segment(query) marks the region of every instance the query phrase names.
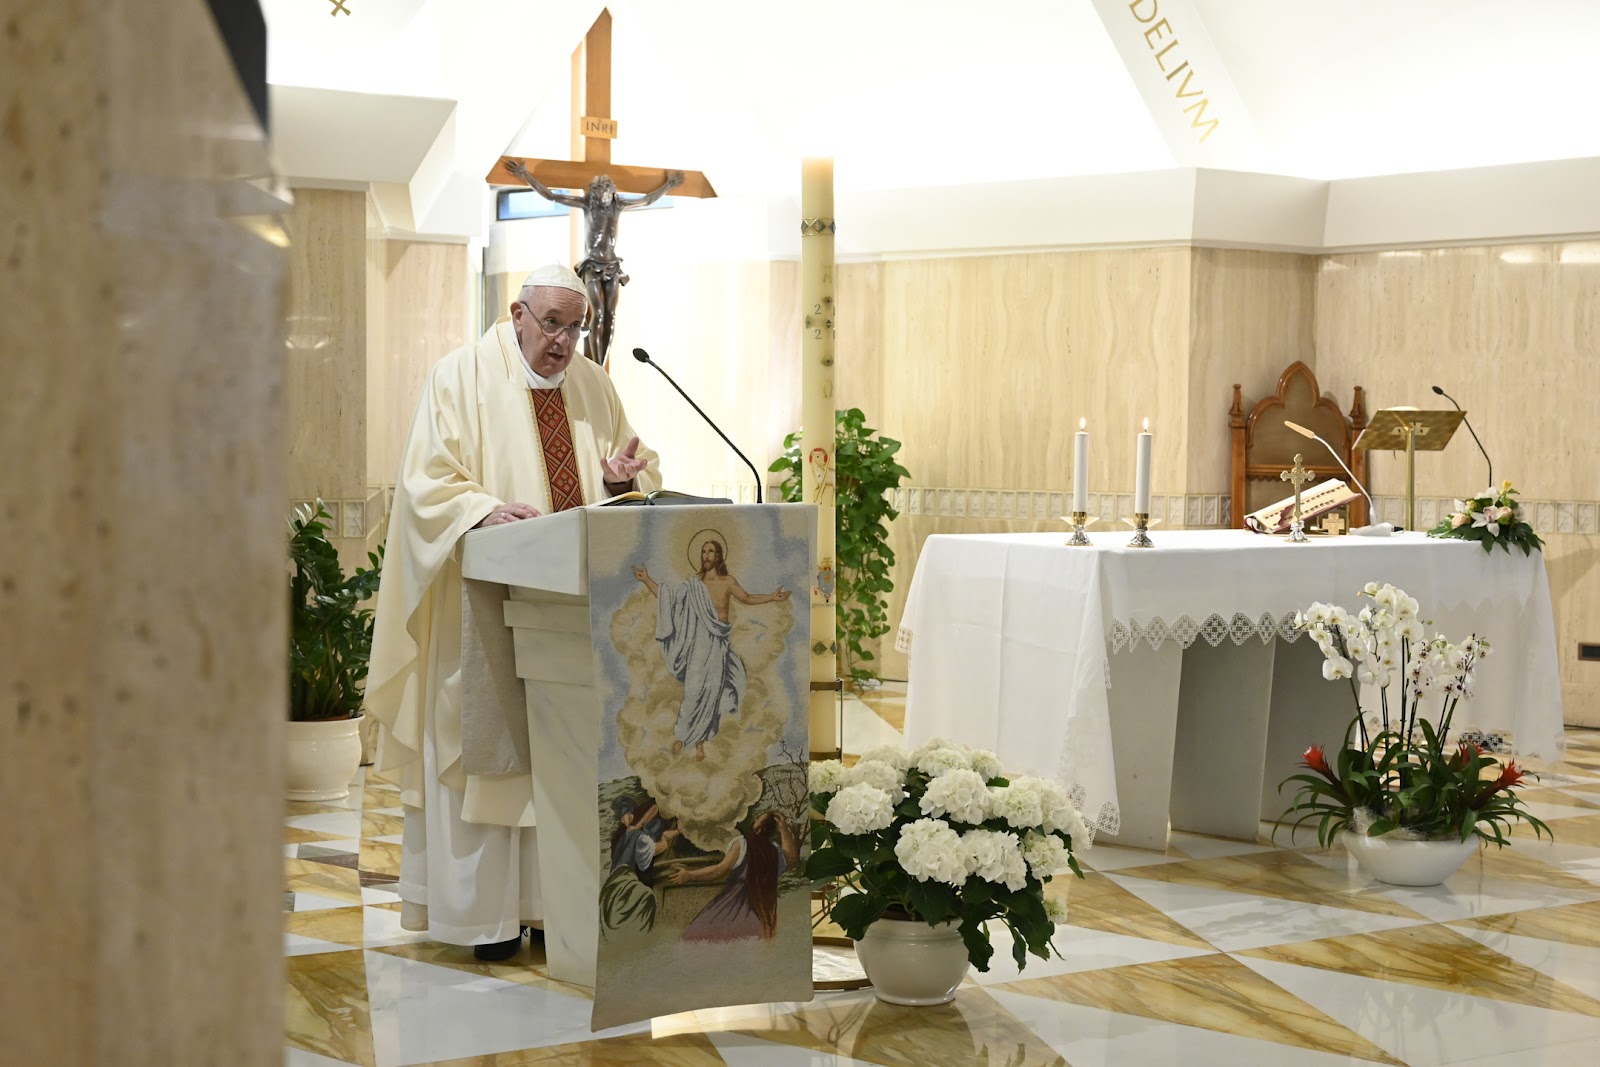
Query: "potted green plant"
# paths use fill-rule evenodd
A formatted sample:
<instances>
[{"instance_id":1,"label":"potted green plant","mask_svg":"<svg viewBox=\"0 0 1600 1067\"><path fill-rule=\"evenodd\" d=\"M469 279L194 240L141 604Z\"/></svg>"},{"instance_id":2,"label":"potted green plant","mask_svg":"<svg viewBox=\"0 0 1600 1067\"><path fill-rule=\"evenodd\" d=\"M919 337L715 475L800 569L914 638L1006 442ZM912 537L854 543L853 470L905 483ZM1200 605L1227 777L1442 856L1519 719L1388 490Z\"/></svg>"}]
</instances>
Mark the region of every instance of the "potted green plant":
<instances>
[{"instance_id":1,"label":"potted green plant","mask_svg":"<svg viewBox=\"0 0 1600 1067\"><path fill-rule=\"evenodd\" d=\"M326 800L346 797L362 752L358 730L373 633L373 611L367 603L379 587L382 550L369 554L370 568L359 568L347 577L327 533L331 517L320 499L310 506L303 506L289 520L290 595L288 797L292 800Z\"/></svg>"},{"instance_id":2,"label":"potted green plant","mask_svg":"<svg viewBox=\"0 0 1600 1067\"><path fill-rule=\"evenodd\" d=\"M831 885L829 917L856 942L857 953L880 999L897 1004L928 1005L950 1002L971 964L986 972L993 952L987 924L1002 922L1013 936L1013 958L1021 970L1029 953L1048 960L1056 923L1065 918L1065 903L1045 896L1045 885L1066 869L1083 877L1072 848L1086 846L1090 835L1079 811L1056 783L1038 778L1004 776L997 756L936 738L910 753L889 746L870 752L849 769L834 759L811 764L812 851L806 869L813 882Z\"/></svg>"},{"instance_id":3,"label":"potted green plant","mask_svg":"<svg viewBox=\"0 0 1600 1067\"><path fill-rule=\"evenodd\" d=\"M894 459L902 444L868 427L861 409L836 410L835 466L837 563L835 569L839 641L839 676L860 685L874 683L879 677L871 665L876 656L868 646L890 630L886 597L894 588L889 574L896 557L888 542L888 523L899 515L891 505L890 494L910 473ZM797 431L784 437L785 453L771 464L768 470L785 474L780 486L784 501L795 502L802 500L801 434Z\"/></svg>"},{"instance_id":4,"label":"potted green plant","mask_svg":"<svg viewBox=\"0 0 1600 1067\"><path fill-rule=\"evenodd\" d=\"M1484 841L1506 846L1505 834L1516 819L1527 822L1538 835L1550 833L1548 826L1525 809L1515 789L1528 774L1511 761L1503 765L1473 742L1453 740L1451 732L1459 701L1472 697L1475 672L1491 646L1475 633L1456 645L1440 634L1426 635L1416 600L1394 586L1373 582L1361 594L1372 602L1353 616L1338 606L1314 602L1297 620L1324 653L1323 677L1350 684L1357 713L1331 763L1320 746L1308 747L1300 764L1308 773L1292 775L1281 784L1299 783L1298 793L1280 821L1294 817L1292 828L1316 820L1319 843L1328 848L1337 837L1371 876L1394 885L1436 885L1454 872ZM1361 704L1362 685L1377 693L1377 708L1365 712ZM1423 715L1424 703L1438 698L1437 721Z\"/></svg>"}]
</instances>

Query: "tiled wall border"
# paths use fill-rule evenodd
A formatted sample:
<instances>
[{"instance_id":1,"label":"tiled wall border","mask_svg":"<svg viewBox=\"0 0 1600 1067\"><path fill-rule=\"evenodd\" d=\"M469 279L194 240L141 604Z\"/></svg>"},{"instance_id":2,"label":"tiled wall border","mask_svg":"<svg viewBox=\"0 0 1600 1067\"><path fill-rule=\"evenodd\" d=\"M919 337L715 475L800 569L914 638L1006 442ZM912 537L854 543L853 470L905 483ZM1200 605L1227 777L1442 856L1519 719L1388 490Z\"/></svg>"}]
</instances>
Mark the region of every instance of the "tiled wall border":
<instances>
[{"instance_id":1,"label":"tiled wall border","mask_svg":"<svg viewBox=\"0 0 1600 1067\"><path fill-rule=\"evenodd\" d=\"M1070 494L1058 491L904 486L893 491L893 507L903 515L1011 521L1055 520L1068 513ZM1232 499L1226 494L1152 495L1152 513L1170 527L1204 528L1229 526ZM1600 534L1600 501L1528 501L1524 506L1532 513L1534 529L1540 534ZM372 486L367 500L326 500L339 536L358 539L380 528L392 504L394 486ZM1103 524L1132 517L1132 494L1089 493L1089 514L1099 516ZM738 503L754 503L755 495L753 481L713 482L701 489L707 495L729 498ZM1430 530L1453 506L1453 498L1417 498L1417 527ZM1405 516L1405 497L1380 495L1374 498L1379 520L1401 524ZM767 492L774 495L777 487L768 487Z\"/></svg>"},{"instance_id":2,"label":"tiled wall border","mask_svg":"<svg viewBox=\"0 0 1600 1067\"><path fill-rule=\"evenodd\" d=\"M1056 520L1070 512L1071 494L1059 491L925 487L911 486L895 489L892 504L902 514L934 517L1023 521ZM1231 499L1227 494L1200 494L1192 495L1151 495L1151 516L1169 527L1226 527L1229 523ZM1088 514L1098 517L1103 524L1133 517L1132 493L1092 493L1088 494Z\"/></svg>"},{"instance_id":3,"label":"tiled wall border","mask_svg":"<svg viewBox=\"0 0 1600 1067\"><path fill-rule=\"evenodd\" d=\"M1532 515L1532 524L1537 534L1600 534L1600 501L1523 501L1523 508ZM1417 528L1429 530L1453 510L1454 498L1428 498L1418 497L1416 503ZM1380 520L1403 525L1406 513L1404 496L1380 496L1373 498Z\"/></svg>"},{"instance_id":4,"label":"tiled wall border","mask_svg":"<svg viewBox=\"0 0 1600 1067\"><path fill-rule=\"evenodd\" d=\"M393 486L371 486L366 499L343 499L323 497L324 506L331 516L330 532L333 539L365 539L371 533L380 529L392 503ZM310 499L297 499L290 502L290 518L303 507L309 507L315 502Z\"/></svg>"}]
</instances>

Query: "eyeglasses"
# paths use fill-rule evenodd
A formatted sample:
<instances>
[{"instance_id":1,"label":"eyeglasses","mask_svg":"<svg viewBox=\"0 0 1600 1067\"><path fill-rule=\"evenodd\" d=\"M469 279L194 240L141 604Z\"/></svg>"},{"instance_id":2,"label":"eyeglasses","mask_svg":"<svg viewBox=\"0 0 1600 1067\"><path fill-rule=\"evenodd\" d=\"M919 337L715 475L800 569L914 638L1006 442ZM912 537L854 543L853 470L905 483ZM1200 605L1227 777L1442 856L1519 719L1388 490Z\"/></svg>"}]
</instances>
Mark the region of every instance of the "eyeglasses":
<instances>
[{"instance_id":1,"label":"eyeglasses","mask_svg":"<svg viewBox=\"0 0 1600 1067\"><path fill-rule=\"evenodd\" d=\"M564 333L571 339L578 340L586 338L590 334L590 329L582 325L563 325L552 319L547 317L543 319L535 319L536 324L544 335L552 338ZM532 308L524 301L519 301L528 311L532 317Z\"/></svg>"}]
</instances>

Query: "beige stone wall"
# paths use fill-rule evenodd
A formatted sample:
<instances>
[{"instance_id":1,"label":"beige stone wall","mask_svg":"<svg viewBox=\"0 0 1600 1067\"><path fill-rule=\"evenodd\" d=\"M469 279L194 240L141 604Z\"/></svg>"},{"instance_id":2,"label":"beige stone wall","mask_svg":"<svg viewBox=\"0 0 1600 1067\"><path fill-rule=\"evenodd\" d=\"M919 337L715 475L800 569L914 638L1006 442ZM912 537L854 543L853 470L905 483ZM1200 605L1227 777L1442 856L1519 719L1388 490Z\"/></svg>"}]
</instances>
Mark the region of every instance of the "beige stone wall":
<instances>
[{"instance_id":1,"label":"beige stone wall","mask_svg":"<svg viewBox=\"0 0 1600 1067\"><path fill-rule=\"evenodd\" d=\"M1065 492L1071 468L1072 436L1080 416L1088 418L1092 439L1090 486L1095 493L1132 493L1135 434L1146 416L1155 432L1153 485L1156 495L1188 493L1189 360L1194 266L1189 248L1161 248L932 259L844 265L840 269L839 406L859 406L877 430L904 443L901 455L919 497L892 525L890 543L897 557L888 614L897 625L921 545L930 533L1060 529L1061 506L1036 519L1032 491ZM881 671L888 677L904 677L905 661L886 640L877 651ZM1225 484L1225 472L1195 483L1216 495ZM925 488L971 491L921 495ZM1029 493L1025 515L1020 492ZM1218 410L1225 429L1226 405Z\"/></svg>"},{"instance_id":2,"label":"beige stone wall","mask_svg":"<svg viewBox=\"0 0 1600 1067\"><path fill-rule=\"evenodd\" d=\"M1555 606L1567 722L1600 726L1600 663L1577 661L1577 643L1600 641L1600 457L1592 441L1600 396L1600 243L1568 243L1392 251L1328 256L1320 264L1316 308L1317 371L1324 385L1342 397L1356 383L1366 386L1370 410L1401 404L1448 407L1429 387L1437 383L1463 404L1494 463L1495 478L1513 480L1548 538L1547 560ZM1449 498L1481 489L1488 478L1483 458L1463 428L1444 452L1418 455L1418 497ZM1397 496L1405 493L1404 454L1373 454L1374 495ZM1516 665L1491 661L1484 669L1512 670Z\"/></svg>"},{"instance_id":3,"label":"beige stone wall","mask_svg":"<svg viewBox=\"0 0 1600 1067\"><path fill-rule=\"evenodd\" d=\"M285 253L255 234L274 231L279 201L248 182L270 177L270 156L204 4L63 3L0 4L0 190L0 284L7 296L0 322L0 389L6 398L0 445L15 465L0 494L0 805L6 813L6 876L0 879L0 955L7 961L0 1015L7 1064L221 1064L261 1067L282 1063L282 738L285 620L283 588Z\"/></svg>"},{"instance_id":4,"label":"beige stone wall","mask_svg":"<svg viewBox=\"0 0 1600 1067\"><path fill-rule=\"evenodd\" d=\"M423 385L431 368L447 353L468 343L469 268L466 245L417 242L377 238L367 241L366 431L367 439L365 466L367 484L386 487L394 484L403 447Z\"/></svg>"}]
</instances>

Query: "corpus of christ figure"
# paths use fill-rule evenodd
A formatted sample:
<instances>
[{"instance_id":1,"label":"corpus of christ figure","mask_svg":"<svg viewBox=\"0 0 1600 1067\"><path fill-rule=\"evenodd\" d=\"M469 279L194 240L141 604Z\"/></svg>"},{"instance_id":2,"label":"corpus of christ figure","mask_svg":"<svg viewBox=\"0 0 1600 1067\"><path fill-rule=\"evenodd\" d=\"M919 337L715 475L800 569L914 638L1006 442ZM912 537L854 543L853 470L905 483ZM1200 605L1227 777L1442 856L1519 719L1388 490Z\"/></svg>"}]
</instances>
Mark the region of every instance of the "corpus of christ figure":
<instances>
[{"instance_id":1,"label":"corpus of christ figure","mask_svg":"<svg viewBox=\"0 0 1600 1067\"><path fill-rule=\"evenodd\" d=\"M507 162L507 169L541 196L554 202L581 210L586 221L585 257L574 269L584 281L594 316L584 350L585 357L604 366L614 332L616 310L620 288L628 282L615 248L619 216L622 211L651 204L684 181L683 171L669 171L666 183L642 197L623 198L610 176L600 175L593 179L586 194L573 196L555 192L538 181L521 162Z\"/></svg>"}]
</instances>

